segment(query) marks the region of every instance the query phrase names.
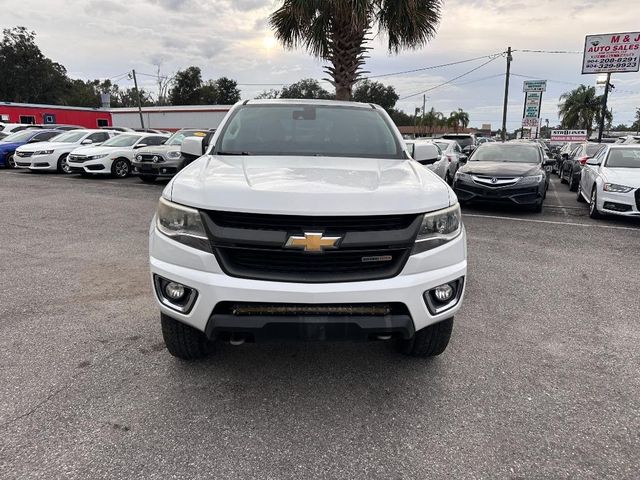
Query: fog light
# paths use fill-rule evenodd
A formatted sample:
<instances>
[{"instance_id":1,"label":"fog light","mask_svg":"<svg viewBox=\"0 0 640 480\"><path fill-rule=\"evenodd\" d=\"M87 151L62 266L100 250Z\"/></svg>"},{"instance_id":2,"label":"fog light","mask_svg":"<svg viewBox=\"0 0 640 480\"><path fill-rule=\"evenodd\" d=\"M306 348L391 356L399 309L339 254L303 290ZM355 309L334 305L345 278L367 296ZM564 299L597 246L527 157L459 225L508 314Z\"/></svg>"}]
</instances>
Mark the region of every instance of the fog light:
<instances>
[{"instance_id":1,"label":"fog light","mask_svg":"<svg viewBox=\"0 0 640 480\"><path fill-rule=\"evenodd\" d=\"M448 284L444 284L437 287L433 290L435 298L440 302L444 302L452 298L454 293L454 289Z\"/></svg>"},{"instance_id":2,"label":"fog light","mask_svg":"<svg viewBox=\"0 0 640 480\"><path fill-rule=\"evenodd\" d=\"M185 294L185 289L183 285L173 282L168 282L164 288L164 292L168 299L175 300L180 300Z\"/></svg>"}]
</instances>

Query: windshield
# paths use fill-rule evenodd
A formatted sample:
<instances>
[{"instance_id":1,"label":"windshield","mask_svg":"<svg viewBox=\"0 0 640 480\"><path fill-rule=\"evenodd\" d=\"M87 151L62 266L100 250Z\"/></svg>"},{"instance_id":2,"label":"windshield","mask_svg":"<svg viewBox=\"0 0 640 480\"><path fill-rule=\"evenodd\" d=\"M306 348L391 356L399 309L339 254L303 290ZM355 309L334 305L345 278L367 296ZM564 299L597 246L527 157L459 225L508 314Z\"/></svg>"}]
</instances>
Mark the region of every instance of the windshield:
<instances>
[{"instance_id":1,"label":"windshield","mask_svg":"<svg viewBox=\"0 0 640 480\"><path fill-rule=\"evenodd\" d=\"M70 131L70 132L62 134L49 141L53 142L60 143L60 142L75 143L81 140L81 139L88 134L86 132L82 132Z\"/></svg>"},{"instance_id":2,"label":"windshield","mask_svg":"<svg viewBox=\"0 0 640 480\"><path fill-rule=\"evenodd\" d=\"M2 142L12 143L13 142L28 142L37 132L26 130L28 131L23 131L16 133L11 134L6 137L2 139Z\"/></svg>"},{"instance_id":3,"label":"windshield","mask_svg":"<svg viewBox=\"0 0 640 480\"><path fill-rule=\"evenodd\" d=\"M142 137L138 135L128 135L124 134L122 135L118 135L104 142L101 146L110 147L127 147L132 146Z\"/></svg>"},{"instance_id":4,"label":"windshield","mask_svg":"<svg viewBox=\"0 0 640 480\"><path fill-rule=\"evenodd\" d=\"M526 163L536 163L540 162L540 152L539 147L525 144L501 144L485 143L477 148L475 152L471 155L470 161L484 161L503 162Z\"/></svg>"},{"instance_id":5,"label":"windshield","mask_svg":"<svg viewBox=\"0 0 640 480\"><path fill-rule=\"evenodd\" d=\"M599 150L602 146L601 144L587 144L586 149L586 155L591 157L595 155Z\"/></svg>"},{"instance_id":6,"label":"windshield","mask_svg":"<svg viewBox=\"0 0 640 480\"><path fill-rule=\"evenodd\" d=\"M165 143L165 145L181 146L185 138L190 137L205 137L207 132L205 131L197 130L183 131L179 131L173 134Z\"/></svg>"},{"instance_id":7,"label":"windshield","mask_svg":"<svg viewBox=\"0 0 640 480\"><path fill-rule=\"evenodd\" d=\"M439 142L435 141L434 143L442 150L445 151L448 149L449 145L449 143L445 142Z\"/></svg>"},{"instance_id":8,"label":"windshield","mask_svg":"<svg viewBox=\"0 0 640 480\"><path fill-rule=\"evenodd\" d=\"M446 135L443 135L443 139L453 140L457 141L461 148L463 148L469 145L473 145L474 143L473 138L469 136Z\"/></svg>"},{"instance_id":9,"label":"windshield","mask_svg":"<svg viewBox=\"0 0 640 480\"><path fill-rule=\"evenodd\" d=\"M606 167L613 168L640 168L640 147L638 148L626 149L611 149L606 163Z\"/></svg>"},{"instance_id":10,"label":"windshield","mask_svg":"<svg viewBox=\"0 0 640 480\"><path fill-rule=\"evenodd\" d=\"M339 157L404 158L403 150L397 140L392 128L378 111L372 108L303 104L301 105L251 105L238 108L232 117L226 124L220 136L215 154L284 155L327 156Z\"/></svg>"}]
</instances>

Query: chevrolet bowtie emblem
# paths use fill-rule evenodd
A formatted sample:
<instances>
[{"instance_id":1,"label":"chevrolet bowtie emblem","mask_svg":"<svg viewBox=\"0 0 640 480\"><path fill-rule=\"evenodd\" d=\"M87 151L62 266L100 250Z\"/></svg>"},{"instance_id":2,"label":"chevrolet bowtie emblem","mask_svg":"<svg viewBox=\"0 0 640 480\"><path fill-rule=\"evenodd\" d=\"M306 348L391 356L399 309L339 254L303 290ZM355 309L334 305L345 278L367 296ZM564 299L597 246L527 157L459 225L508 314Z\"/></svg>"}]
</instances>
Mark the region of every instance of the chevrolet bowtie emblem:
<instances>
[{"instance_id":1,"label":"chevrolet bowtie emblem","mask_svg":"<svg viewBox=\"0 0 640 480\"><path fill-rule=\"evenodd\" d=\"M326 249L331 249L336 248L342 237L332 237L328 236L326 237L321 233L305 233L304 236L290 236L285 244L285 248L298 249L302 249L307 252L320 252Z\"/></svg>"}]
</instances>

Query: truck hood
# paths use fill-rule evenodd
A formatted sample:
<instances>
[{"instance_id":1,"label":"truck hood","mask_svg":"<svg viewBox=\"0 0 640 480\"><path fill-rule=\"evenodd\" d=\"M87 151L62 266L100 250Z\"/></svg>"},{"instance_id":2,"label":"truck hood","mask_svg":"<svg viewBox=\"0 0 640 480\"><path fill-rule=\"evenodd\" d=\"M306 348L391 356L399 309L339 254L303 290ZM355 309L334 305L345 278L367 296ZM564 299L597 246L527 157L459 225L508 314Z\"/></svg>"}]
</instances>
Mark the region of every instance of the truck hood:
<instances>
[{"instance_id":1,"label":"truck hood","mask_svg":"<svg viewBox=\"0 0 640 480\"><path fill-rule=\"evenodd\" d=\"M618 184L636 188L640 187L640 168L608 168L604 167L601 172L606 182Z\"/></svg>"},{"instance_id":2,"label":"truck hood","mask_svg":"<svg viewBox=\"0 0 640 480\"><path fill-rule=\"evenodd\" d=\"M160 146L147 147L141 148L135 152L137 153L152 154L160 154L165 153L171 151L180 151L181 147L178 145L158 145Z\"/></svg>"},{"instance_id":3,"label":"truck hood","mask_svg":"<svg viewBox=\"0 0 640 480\"><path fill-rule=\"evenodd\" d=\"M58 142L39 142L37 143L29 144L19 147L19 151L24 152L32 152L44 150L57 150L63 148L69 148L80 145L76 143Z\"/></svg>"},{"instance_id":4,"label":"truck hood","mask_svg":"<svg viewBox=\"0 0 640 480\"><path fill-rule=\"evenodd\" d=\"M296 215L374 215L427 212L445 208L456 201L453 192L437 175L412 160L369 159L355 158L270 156L208 156L202 157L180 172L167 187L163 195L174 202L202 209Z\"/></svg>"},{"instance_id":5,"label":"truck hood","mask_svg":"<svg viewBox=\"0 0 640 480\"><path fill-rule=\"evenodd\" d=\"M528 163L480 161L470 161L459 170L463 173L492 176L516 176L535 175L540 169L540 164L534 163Z\"/></svg>"}]
</instances>

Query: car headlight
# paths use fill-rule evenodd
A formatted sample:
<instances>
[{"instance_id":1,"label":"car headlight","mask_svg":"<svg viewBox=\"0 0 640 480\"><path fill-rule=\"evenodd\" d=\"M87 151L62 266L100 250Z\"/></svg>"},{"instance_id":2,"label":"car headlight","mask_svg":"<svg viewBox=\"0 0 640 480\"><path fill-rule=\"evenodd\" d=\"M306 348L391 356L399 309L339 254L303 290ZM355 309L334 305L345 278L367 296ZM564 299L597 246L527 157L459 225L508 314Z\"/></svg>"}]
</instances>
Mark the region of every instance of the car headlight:
<instances>
[{"instance_id":1,"label":"car headlight","mask_svg":"<svg viewBox=\"0 0 640 480\"><path fill-rule=\"evenodd\" d=\"M137 155L136 158L136 160L141 161L142 159L142 155Z\"/></svg>"},{"instance_id":2,"label":"car headlight","mask_svg":"<svg viewBox=\"0 0 640 480\"><path fill-rule=\"evenodd\" d=\"M540 175L529 176L525 176L519 178L521 179L517 182L520 184L534 184L538 183L542 181L543 175L539 174Z\"/></svg>"},{"instance_id":3,"label":"car headlight","mask_svg":"<svg viewBox=\"0 0 640 480\"><path fill-rule=\"evenodd\" d=\"M170 151L167 153L167 157L171 159L176 159L180 158L181 154L181 152L179 151Z\"/></svg>"},{"instance_id":4,"label":"car headlight","mask_svg":"<svg viewBox=\"0 0 640 480\"><path fill-rule=\"evenodd\" d=\"M459 171L455 173L454 180L468 180L470 179L470 175Z\"/></svg>"},{"instance_id":5,"label":"car headlight","mask_svg":"<svg viewBox=\"0 0 640 480\"><path fill-rule=\"evenodd\" d=\"M35 151L33 155L46 155L53 154L54 150L44 150L40 151Z\"/></svg>"},{"instance_id":6,"label":"car headlight","mask_svg":"<svg viewBox=\"0 0 640 480\"><path fill-rule=\"evenodd\" d=\"M444 244L456 238L462 231L461 213L459 204L457 204L442 210L425 214L420 227L412 253L415 254L429 250Z\"/></svg>"},{"instance_id":7,"label":"car headlight","mask_svg":"<svg viewBox=\"0 0 640 480\"><path fill-rule=\"evenodd\" d=\"M622 185L609 183L605 183L603 189L608 192L617 193L627 193L634 189L632 188L634 187L630 187Z\"/></svg>"},{"instance_id":8,"label":"car headlight","mask_svg":"<svg viewBox=\"0 0 640 480\"><path fill-rule=\"evenodd\" d=\"M108 156L110 154L98 154L100 155L95 155L87 157L87 160L94 160L103 158Z\"/></svg>"},{"instance_id":9,"label":"car headlight","mask_svg":"<svg viewBox=\"0 0 640 480\"><path fill-rule=\"evenodd\" d=\"M158 205L156 216L156 224L157 228L160 232L176 241L200 250L212 253L211 246L205 231L200 214L198 210L180 205L161 198Z\"/></svg>"}]
</instances>

